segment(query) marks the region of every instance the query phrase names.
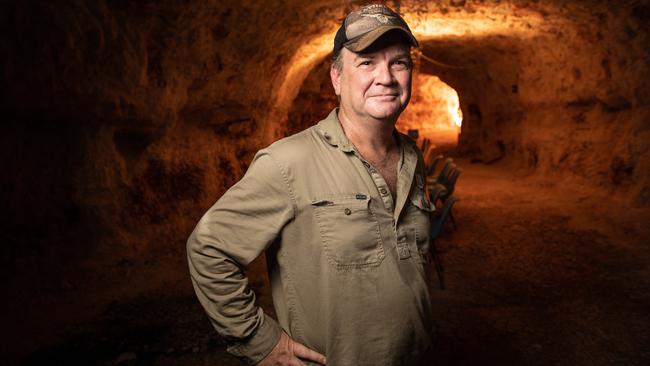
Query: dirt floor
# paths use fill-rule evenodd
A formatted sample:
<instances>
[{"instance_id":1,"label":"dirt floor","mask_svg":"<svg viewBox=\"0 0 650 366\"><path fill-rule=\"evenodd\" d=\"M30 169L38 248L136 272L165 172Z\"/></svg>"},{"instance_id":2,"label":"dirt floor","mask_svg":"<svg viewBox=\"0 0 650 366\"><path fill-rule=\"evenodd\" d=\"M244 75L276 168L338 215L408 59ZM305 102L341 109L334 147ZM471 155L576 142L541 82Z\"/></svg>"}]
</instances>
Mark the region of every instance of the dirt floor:
<instances>
[{"instance_id":1,"label":"dirt floor","mask_svg":"<svg viewBox=\"0 0 650 366\"><path fill-rule=\"evenodd\" d=\"M464 171L459 180L456 194L461 200L454 209L457 231L448 226L437 244L444 270L445 290L440 289L435 272L431 267L431 292L437 326L437 351L429 364L436 365L650 365L650 211L627 207L615 199L605 199L610 192L585 188L574 182L560 182L511 174L508 166L473 164L460 160ZM184 258L180 252L178 258L168 258L170 271L164 287L138 296L114 297L121 300L110 301L111 295L96 301L86 320L68 324L63 321L45 323L42 327L55 325L60 328L56 337L42 340L35 333L29 355L19 363L29 365L240 365L238 361L225 353L224 345L215 334L193 294L185 268ZM272 313L269 290L264 273L264 260L257 260L248 272L263 308ZM83 297L68 300L80 308L89 309Z\"/></svg>"}]
</instances>

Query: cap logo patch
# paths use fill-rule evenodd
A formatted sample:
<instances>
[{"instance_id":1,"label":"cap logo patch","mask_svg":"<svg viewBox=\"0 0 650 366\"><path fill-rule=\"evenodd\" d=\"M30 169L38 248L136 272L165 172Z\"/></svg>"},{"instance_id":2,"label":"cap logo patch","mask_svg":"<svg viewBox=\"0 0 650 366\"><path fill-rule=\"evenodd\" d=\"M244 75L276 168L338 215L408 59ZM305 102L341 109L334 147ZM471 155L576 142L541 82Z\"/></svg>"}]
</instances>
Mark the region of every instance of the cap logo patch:
<instances>
[{"instance_id":1,"label":"cap logo patch","mask_svg":"<svg viewBox=\"0 0 650 366\"><path fill-rule=\"evenodd\" d=\"M389 20L387 16L383 14L361 14L361 16L368 17L372 17L376 19L378 21L383 24L385 24L389 23Z\"/></svg>"}]
</instances>

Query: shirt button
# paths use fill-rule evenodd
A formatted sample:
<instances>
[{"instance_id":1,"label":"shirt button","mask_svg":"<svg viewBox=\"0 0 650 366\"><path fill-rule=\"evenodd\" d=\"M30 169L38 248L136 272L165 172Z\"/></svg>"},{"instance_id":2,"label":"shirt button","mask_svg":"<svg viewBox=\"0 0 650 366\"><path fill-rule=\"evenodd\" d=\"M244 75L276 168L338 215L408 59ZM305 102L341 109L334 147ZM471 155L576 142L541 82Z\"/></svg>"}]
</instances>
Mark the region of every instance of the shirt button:
<instances>
[{"instance_id":1,"label":"shirt button","mask_svg":"<svg viewBox=\"0 0 650 366\"><path fill-rule=\"evenodd\" d=\"M382 195L386 195L388 193L386 189L384 188L380 188L380 192Z\"/></svg>"},{"instance_id":2,"label":"shirt button","mask_svg":"<svg viewBox=\"0 0 650 366\"><path fill-rule=\"evenodd\" d=\"M344 211L345 215L349 215L351 214L351 210L348 208L347 207Z\"/></svg>"}]
</instances>

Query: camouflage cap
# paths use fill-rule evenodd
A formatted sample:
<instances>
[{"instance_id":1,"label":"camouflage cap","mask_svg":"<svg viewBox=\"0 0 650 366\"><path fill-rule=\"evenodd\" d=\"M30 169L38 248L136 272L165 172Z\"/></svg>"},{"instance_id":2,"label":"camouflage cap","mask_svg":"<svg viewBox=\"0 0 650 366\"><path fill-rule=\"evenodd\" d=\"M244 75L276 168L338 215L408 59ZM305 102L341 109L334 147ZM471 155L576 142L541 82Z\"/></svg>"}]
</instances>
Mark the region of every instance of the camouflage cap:
<instances>
[{"instance_id":1,"label":"camouflage cap","mask_svg":"<svg viewBox=\"0 0 650 366\"><path fill-rule=\"evenodd\" d=\"M401 16L385 5L378 4L364 6L361 10L349 12L335 36L334 41L333 58L337 57L343 47L355 52L359 52L364 50L370 46L378 39L387 32L394 30L398 30L402 32L410 45L418 47L418 43L407 24Z\"/></svg>"}]
</instances>

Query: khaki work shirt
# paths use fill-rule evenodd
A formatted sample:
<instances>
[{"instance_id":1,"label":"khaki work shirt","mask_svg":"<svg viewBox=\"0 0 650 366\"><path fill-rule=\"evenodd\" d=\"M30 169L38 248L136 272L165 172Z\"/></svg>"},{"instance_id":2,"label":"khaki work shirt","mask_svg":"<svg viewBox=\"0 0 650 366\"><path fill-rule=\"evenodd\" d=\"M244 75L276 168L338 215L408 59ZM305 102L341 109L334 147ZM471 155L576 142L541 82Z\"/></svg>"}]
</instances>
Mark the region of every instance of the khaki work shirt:
<instances>
[{"instance_id":1,"label":"khaki work shirt","mask_svg":"<svg viewBox=\"0 0 650 366\"><path fill-rule=\"evenodd\" d=\"M396 201L394 202L385 180L356 151L345 135L334 109L324 121L295 135L285 138L258 152L244 177L222 196L201 219L187 243L190 272L197 295L216 329L229 343L228 351L251 364L259 362L274 348L282 330L295 340L325 355L332 366L387 365L410 365L429 345L433 326L424 265L428 259L431 205L425 194L423 160L412 140L396 132L402 152L398 173ZM265 250L277 321L268 316L257 306L243 269Z\"/></svg>"}]
</instances>

